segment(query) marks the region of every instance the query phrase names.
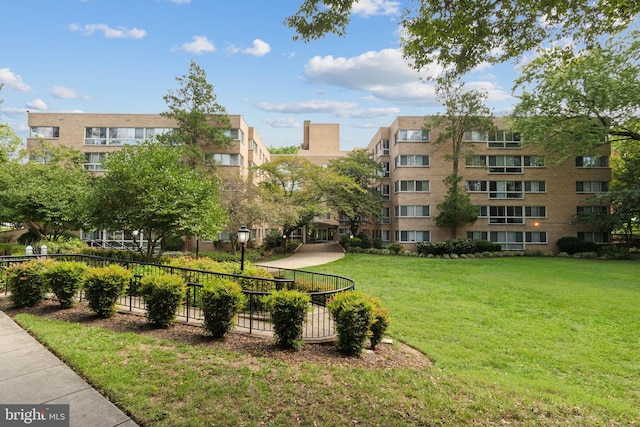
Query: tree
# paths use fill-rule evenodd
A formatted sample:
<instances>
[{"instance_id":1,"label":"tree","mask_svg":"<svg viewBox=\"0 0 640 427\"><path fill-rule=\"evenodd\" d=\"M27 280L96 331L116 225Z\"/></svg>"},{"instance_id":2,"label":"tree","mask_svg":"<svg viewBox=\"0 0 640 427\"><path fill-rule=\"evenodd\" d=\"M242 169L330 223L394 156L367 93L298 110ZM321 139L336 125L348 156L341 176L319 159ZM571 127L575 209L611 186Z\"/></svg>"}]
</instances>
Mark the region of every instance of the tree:
<instances>
[{"instance_id":1,"label":"tree","mask_svg":"<svg viewBox=\"0 0 640 427\"><path fill-rule=\"evenodd\" d=\"M451 239L456 238L457 232L457 228L461 226L474 223L478 215L478 209L471 201L469 197L464 191L460 184L462 177L454 175L448 175L443 181L448 188L447 193L443 201L436 206L439 212L435 219L436 225L441 228L448 228L451 232Z\"/></svg>"},{"instance_id":2,"label":"tree","mask_svg":"<svg viewBox=\"0 0 640 427\"><path fill-rule=\"evenodd\" d=\"M490 109L484 105L487 98L487 91L475 90L464 91L464 83L440 82L436 88L436 92L438 99L446 108L444 115L437 115L432 117L431 121L425 124L426 131L431 127L443 129L434 142L438 144L451 143L452 151L448 157L452 162L452 176L457 177L459 169L459 161L461 157L467 157L469 154L466 149L473 149L473 143L466 140L465 135L467 131L487 132L493 128L493 116Z\"/></svg>"},{"instance_id":3,"label":"tree","mask_svg":"<svg viewBox=\"0 0 640 427\"><path fill-rule=\"evenodd\" d=\"M321 211L321 202L322 195L321 188L318 184L322 175L322 169L305 159L295 156L279 156L270 162L261 165L256 168L262 175L263 180L260 184L263 196L274 208L271 222L280 224L284 235L288 238L292 231L311 223L313 217Z\"/></svg>"},{"instance_id":4,"label":"tree","mask_svg":"<svg viewBox=\"0 0 640 427\"><path fill-rule=\"evenodd\" d=\"M572 40L574 44L584 44L590 47L597 45L601 36L618 33L628 27L640 12L640 3L624 0L613 0L606 2L589 2L582 0L544 1L533 0L491 1L435 0L420 0L415 8L405 8L400 25L405 34L402 39L403 52L416 69L423 69L437 64L450 73L460 76L482 63L500 63L517 57L547 41L566 39ZM300 39L306 42L323 37L328 33L345 36L351 13L358 0L304 0L296 14L285 19L285 24L297 31L294 40Z\"/></svg>"},{"instance_id":5,"label":"tree","mask_svg":"<svg viewBox=\"0 0 640 427\"><path fill-rule=\"evenodd\" d=\"M203 160L205 150L214 147L223 148L231 145L231 137L227 134L231 127L231 123L224 107L217 103L213 85L206 81L206 72L192 60L188 74L176 78L181 87L175 91L171 90L163 98L167 104L169 110L160 115L176 120L179 128L167 137L173 142L181 143L186 146L187 163L193 168Z\"/></svg>"},{"instance_id":6,"label":"tree","mask_svg":"<svg viewBox=\"0 0 640 427\"><path fill-rule=\"evenodd\" d=\"M22 223L38 237L47 236L55 241L66 231L81 229L84 223L86 197L89 187L89 174L83 169L84 157L77 151L62 147L45 146L31 152L32 160L26 163L10 162L0 166L2 178L0 186L0 221L18 224Z\"/></svg>"},{"instance_id":7,"label":"tree","mask_svg":"<svg viewBox=\"0 0 640 427\"><path fill-rule=\"evenodd\" d=\"M149 142L139 146L128 146L117 152L112 153L105 161L106 175L96 179L89 209L90 226L97 229L120 230L131 233L136 229L149 239L146 248L140 248L150 262L156 254L157 259L164 251L167 238L174 234L212 238L220 231L226 219L224 211L218 199L219 183L217 179L201 171L194 171L180 161L184 154L184 148L165 145L155 142Z\"/></svg>"},{"instance_id":8,"label":"tree","mask_svg":"<svg viewBox=\"0 0 640 427\"><path fill-rule=\"evenodd\" d=\"M519 99L511 118L513 128L526 139L555 154L560 161L577 154L588 154L595 151L604 144L616 140L636 143L640 141L640 134L637 127L637 112L640 107L640 32L634 31L626 37L609 40L604 47L584 49L576 53L572 47L555 48L545 52L525 66L514 84L514 92L520 90Z\"/></svg>"},{"instance_id":9,"label":"tree","mask_svg":"<svg viewBox=\"0 0 640 427\"><path fill-rule=\"evenodd\" d=\"M271 155L294 155L298 154L299 148L298 146L288 146L284 147L269 147L268 149Z\"/></svg>"},{"instance_id":10,"label":"tree","mask_svg":"<svg viewBox=\"0 0 640 427\"><path fill-rule=\"evenodd\" d=\"M382 165L375 161L372 154L363 149L358 149L351 152L345 157L334 159L329 162L328 170L335 174L333 178L325 182L325 198L327 205L335 209L339 217L347 219L351 235L357 236L361 224L367 222L372 218L380 215L380 208L384 197L376 188L383 171Z\"/></svg>"}]
</instances>

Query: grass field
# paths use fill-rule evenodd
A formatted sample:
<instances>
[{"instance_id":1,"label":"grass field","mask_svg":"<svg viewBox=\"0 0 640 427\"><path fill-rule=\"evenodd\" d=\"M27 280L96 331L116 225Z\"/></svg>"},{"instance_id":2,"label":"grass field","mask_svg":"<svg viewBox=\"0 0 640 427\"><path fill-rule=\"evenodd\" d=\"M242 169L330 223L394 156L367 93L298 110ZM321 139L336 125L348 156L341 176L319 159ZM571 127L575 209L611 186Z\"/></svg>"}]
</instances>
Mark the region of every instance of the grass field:
<instances>
[{"instance_id":1,"label":"grass field","mask_svg":"<svg viewBox=\"0 0 640 427\"><path fill-rule=\"evenodd\" d=\"M352 254L337 262L311 269L352 277L360 290L379 297L392 314L390 335L425 352L436 362L433 368L369 370L313 364L294 366L268 359L248 360L241 354L222 354L205 347L193 348L180 344L38 319L20 314L18 319L138 420L149 425L495 425L640 425L640 263L550 258L517 258L446 260Z\"/></svg>"}]
</instances>

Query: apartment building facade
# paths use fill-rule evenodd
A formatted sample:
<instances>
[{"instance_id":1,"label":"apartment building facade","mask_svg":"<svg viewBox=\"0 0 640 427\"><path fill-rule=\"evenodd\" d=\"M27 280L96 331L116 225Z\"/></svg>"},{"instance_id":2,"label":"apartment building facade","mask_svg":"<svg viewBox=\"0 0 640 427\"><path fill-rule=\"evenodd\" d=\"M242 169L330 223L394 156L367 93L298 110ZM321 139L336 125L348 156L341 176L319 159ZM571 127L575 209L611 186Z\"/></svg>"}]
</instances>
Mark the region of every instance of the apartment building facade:
<instances>
[{"instance_id":1,"label":"apartment building facade","mask_svg":"<svg viewBox=\"0 0 640 427\"><path fill-rule=\"evenodd\" d=\"M556 241L563 236L572 236L600 243L609 243L610 234L591 229L583 224L573 224L577 212L606 211L607 207L588 200L589 196L608 189L611 178L609 163L610 148L605 145L597 156L581 156L559 163L532 145L523 143L518 136L507 129L503 119L497 118L495 122L496 130L491 132L478 132L471 129L465 133L466 148L465 157L459 160L459 173L463 178L461 182L474 205L478 207L478 218L475 223L458 228L455 237L488 240L501 244L504 250L557 251ZM380 216L371 229L372 237L381 239L384 244L395 242L403 244L406 249L414 249L417 242L437 242L452 238L451 230L437 227L434 219L438 213L436 206L444 200L448 189L442 180L452 173L452 162L448 155L452 154L452 142L436 144L440 129L430 129L428 117L400 116L390 126L379 129L366 148L384 166L385 172L380 188L385 200Z\"/></svg>"},{"instance_id":2,"label":"apartment building facade","mask_svg":"<svg viewBox=\"0 0 640 427\"><path fill-rule=\"evenodd\" d=\"M26 143L28 148L38 147L43 141L50 144L61 145L83 152L85 159L84 168L93 173L100 174L104 173L103 161L108 154L119 150L126 145L135 145L173 131L177 126L175 120L156 114L99 114L77 113L51 113L29 112L28 119L30 133ZM232 139L231 146L224 148L213 148L205 152L204 164L215 165L220 176L230 178L246 178L250 168L268 162L270 158L269 151L256 130L247 124L242 115L228 115L232 126L227 135ZM123 232L100 230L87 233L83 231L83 239L108 244L114 247L132 245L133 237ZM269 230L265 227L260 227L253 230L253 238L260 240ZM212 243L205 240L203 250ZM144 241L144 235L135 239Z\"/></svg>"}]
</instances>

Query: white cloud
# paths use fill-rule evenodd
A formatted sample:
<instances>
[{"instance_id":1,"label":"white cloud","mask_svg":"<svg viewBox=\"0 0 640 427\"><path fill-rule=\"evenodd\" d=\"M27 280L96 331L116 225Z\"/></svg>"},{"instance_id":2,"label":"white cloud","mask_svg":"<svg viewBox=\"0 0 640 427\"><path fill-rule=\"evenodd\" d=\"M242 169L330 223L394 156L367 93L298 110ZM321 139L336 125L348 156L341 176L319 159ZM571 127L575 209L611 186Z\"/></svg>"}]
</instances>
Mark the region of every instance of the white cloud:
<instances>
[{"instance_id":1,"label":"white cloud","mask_svg":"<svg viewBox=\"0 0 640 427\"><path fill-rule=\"evenodd\" d=\"M90 36L97 32L102 32L106 38L125 38L140 39L146 36L146 32L147 31L135 28L128 29L124 27L120 27L117 29L112 28L107 25L102 23L98 24L87 24L83 26L73 23L68 28L72 31L83 31L85 35Z\"/></svg>"},{"instance_id":2,"label":"white cloud","mask_svg":"<svg viewBox=\"0 0 640 427\"><path fill-rule=\"evenodd\" d=\"M257 104L258 108L264 111L272 112L300 114L307 113L332 113L337 114L341 111L348 109L355 108L358 104L350 102L329 101L323 100L310 100L308 101L304 101L292 103L261 103Z\"/></svg>"},{"instance_id":3,"label":"white cloud","mask_svg":"<svg viewBox=\"0 0 640 427\"><path fill-rule=\"evenodd\" d=\"M55 97L61 99L75 99L79 98L88 99L88 96L83 96L79 94L73 89L60 85L56 85L51 89L50 94Z\"/></svg>"},{"instance_id":4,"label":"white cloud","mask_svg":"<svg viewBox=\"0 0 640 427\"><path fill-rule=\"evenodd\" d=\"M0 68L0 83L4 84L7 88L11 88L16 90L20 92L31 92L31 87L22 81L22 77L14 73L8 68Z\"/></svg>"},{"instance_id":5,"label":"white cloud","mask_svg":"<svg viewBox=\"0 0 640 427\"><path fill-rule=\"evenodd\" d=\"M26 114L27 109L26 108L14 107L7 107L3 108L0 108L0 112L8 116L15 117L20 117Z\"/></svg>"},{"instance_id":6,"label":"white cloud","mask_svg":"<svg viewBox=\"0 0 640 427\"><path fill-rule=\"evenodd\" d=\"M254 39L252 48L247 48L242 50L242 53L248 54L257 57L263 56L267 54L272 50L269 44L260 39Z\"/></svg>"},{"instance_id":7,"label":"white cloud","mask_svg":"<svg viewBox=\"0 0 640 427\"><path fill-rule=\"evenodd\" d=\"M208 37L198 35L193 37L194 42L188 43L183 43L182 48L187 52L199 54L205 52L214 52L216 49L213 43L206 38Z\"/></svg>"},{"instance_id":8,"label":"white cloud","mask_svg":"<svg viewBox=\"0 0 640 427\"><path fill-rule=\"evenodd\" d=\"M42 100L42 99L38 98L26 104L27 109L43 110L47 110L48 108L47 104Z\"/></svg>"},{"instance_id":9,"label":"white cloud","mask_svg":"<svg viewBox=\"0 0 640 427\"><path fill-rule=\"evenodd\" d=\"M188 4L192 1L190 0L169 0L173 3L180 4Z\"/></svg>"},{"instance_id":10,"label":"white cloud","mask_svg":"<svg viewBox=\"0 0 640 427\"><path fill-rule=\"evenodd\" d=\"M301 126L300 122L292 117L288 116L290 117L285 117L269 119L265 119L264 122L269 125L275 128L300 128Z\"/></svg>"},{"instance_id":11,"label":"white cloud","mask_svg":"<svg viewBox=\"0 0 640 427\"><path fill-rule=\"evenodd\" d=\"M382 118L392 116L398 116L401 110L398 108L389 107L391 108L370 108L365 110L361 109L347 110L338 113L338 116L344 118Z\"/></svg>"},{"instance_id":12,"label":"white cloud","mask_svg":"<svg viewBox=\"0 0 640 427\"><path fill-rule=\"evenodd\" d=\"M352 12L357 15L364 16L364 17L376 15L400 15L401 13L400 7L401 3L400 2L384 0L359 0L353 4Z\"/></svg>"}]
</instances>

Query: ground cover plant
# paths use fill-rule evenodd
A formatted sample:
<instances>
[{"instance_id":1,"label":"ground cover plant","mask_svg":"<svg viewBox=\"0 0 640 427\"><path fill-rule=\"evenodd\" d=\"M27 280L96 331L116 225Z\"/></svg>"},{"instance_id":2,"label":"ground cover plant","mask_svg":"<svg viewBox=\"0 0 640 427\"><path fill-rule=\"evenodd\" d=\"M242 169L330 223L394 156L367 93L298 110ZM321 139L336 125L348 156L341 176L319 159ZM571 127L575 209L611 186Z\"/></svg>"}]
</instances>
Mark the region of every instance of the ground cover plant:
<instances>
[{"instance_id":1,"label":"ground cover plant","mask_svg":"<svg viewBox=\"0 0 640 427\"><path fill-rule=\"evenodd\" d=\"M429 355L435 362L412 365L394 360L371 366L360 363L374 353L365 352L360 358L340 357L323 347L325 358L313 358L310 344L298 352L271 352L263 345L232 349L223 346L233 341L229 335L222 341L203 339L187 345L181 340L162 340L18 314L17 319L143 425L208 425L224 419L226 425L520 425L637 425L640 418L640 348L639 263L635 261L601 261L554 258L515 258L452 260L350 254L340 261L312 269L352 277L361 291L379 298L394 316L388 330L396 341L401 340ZM176 333L177 326L163 332ZM417 353L412 360L423 360Z\"/></svg>"}]
</instances>

